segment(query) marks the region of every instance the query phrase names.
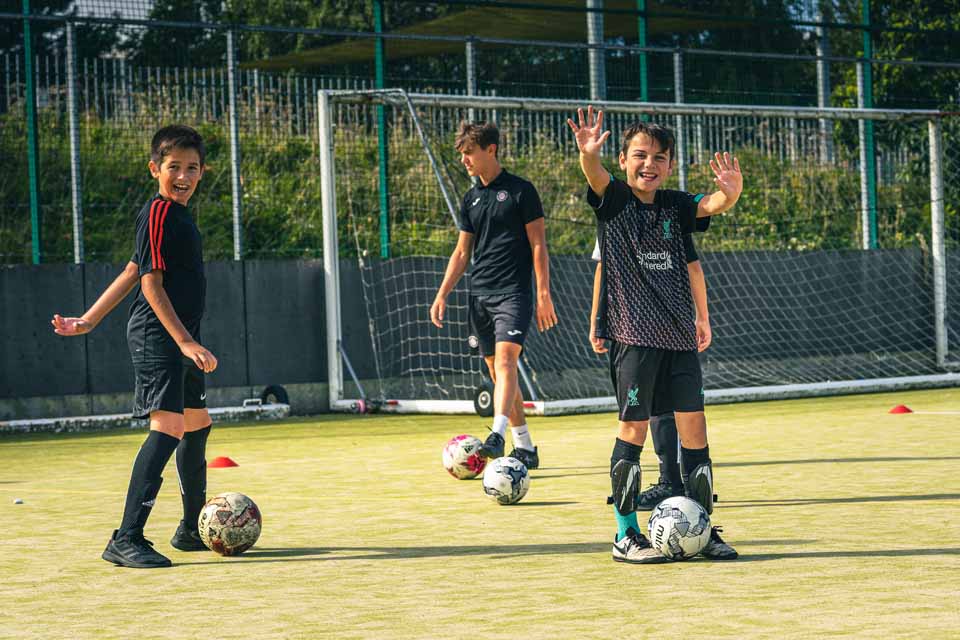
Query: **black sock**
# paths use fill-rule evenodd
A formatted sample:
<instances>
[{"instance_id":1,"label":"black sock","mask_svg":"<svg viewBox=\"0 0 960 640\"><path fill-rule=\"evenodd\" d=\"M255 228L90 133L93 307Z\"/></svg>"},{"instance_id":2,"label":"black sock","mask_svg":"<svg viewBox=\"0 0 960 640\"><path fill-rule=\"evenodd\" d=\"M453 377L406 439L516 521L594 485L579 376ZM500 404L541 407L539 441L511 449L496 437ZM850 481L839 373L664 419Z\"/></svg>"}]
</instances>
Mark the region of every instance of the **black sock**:
<instances>
[{"instance_id":1,"label":"black sock","mask_svg":"<svg viewBox=\"0 0 960 640\"><path fill-rule=\"evenodd\" d=\"M154 503L162 482L161 474L167 462L179 443L177 438L160 432L151 430L140 449L135 460L128 489L122 521L117 534L117 539L128 536L142 536L143 529Z\"/></svg>"},{"instance_id":2,"label":"black sock","mask_svg":"<svg viewBox=\"0 0 960 640\"><path fill-rule=\"evenodd\" d=\"M708 446L701 449L688 449L681 446L681 466L682 480L685 487L688 480L690 472L694 470L698 465L710 463L709 450Z\"/></svg>"},{"instance_id":3,"label":"black sock","mask_svg":"<svg viewBox=\"0 0 960 640\"><path fill-rule=\"evenodd\" d=\"M197 530L199 514L206 501L206 475L207 470L205 456L206 442L211 430L210 425L200 430L185 433L183 438L176 450L176 462L183 506L183 525L192 530Z\"/></svg>"},{"instance_id":4,"label":"black sock","mask_svg":"<svg viewBox=\"0 0 960 640\"><path fill-rule=\"evenodd\" d=\"M611 474L614 467L619 460L625 460L629 462L634 462L638 463L643 446L630 443L617 438L613 450L610 460L610 466Z\"/></svg>"},{"instance_id":5,"label":"black sock","mask_svg":"<svg viewBox=\"0 0 960 640\"><path fill-rule=\"evenodd\" d=\"M678 450L679 444L674 414L672 412L652 417L650 423L655 451L658 458L660 475L659 484L668 484L675 489L681 489L683 485L678 457Z\"/></svg>"}]
</instances>

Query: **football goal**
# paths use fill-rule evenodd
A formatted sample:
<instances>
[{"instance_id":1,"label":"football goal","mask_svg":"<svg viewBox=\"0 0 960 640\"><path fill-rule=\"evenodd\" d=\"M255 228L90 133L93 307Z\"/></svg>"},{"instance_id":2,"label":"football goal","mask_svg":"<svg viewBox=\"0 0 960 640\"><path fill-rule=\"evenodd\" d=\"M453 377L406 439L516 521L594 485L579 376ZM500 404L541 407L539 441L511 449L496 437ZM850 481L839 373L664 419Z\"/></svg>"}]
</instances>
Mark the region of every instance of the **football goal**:
<instances>
[{"instance_id":1,"label":"football goal","mask_svg":"<svg viewBox=\"0 0 960 640\"><path fill-rule=\"evenodd\" d=\"M593 105L605 110L605 126L612 131L603 158L612 174L623 176L617 162L621 132L641 117L671 125L678 137L677 166L667 186L700 193L714 190L708 163L714 151L729 151L739 157L746 188L737 206L695 237L707 280L713 344L702 356L707 402L781 398L960 384L960 294L958 258L960 167L944 162L944 139L960 142L958 122L934 111L838 109L608 102ZM405 93L401 90L323 91L318 94L323 216L327 346L330 404L336 410L380 408L393 411L472 412L489 404L485 365L470 347L468 319L469 272L449 298L445 328L433 327L428 313L458 235L459 202L471 183L452 144L461 120L495 121L501 130L500 160L504 167L534 183L543 201L551 263L551 288L560 324L543 335L531 330L522 358L521 385L529 412L544 414L614 409L606 357L594 354L587 339L594 265L595 218L585 199L575 142L565 122L582 105L572 101Z\"/></svg>"}]
</instances>

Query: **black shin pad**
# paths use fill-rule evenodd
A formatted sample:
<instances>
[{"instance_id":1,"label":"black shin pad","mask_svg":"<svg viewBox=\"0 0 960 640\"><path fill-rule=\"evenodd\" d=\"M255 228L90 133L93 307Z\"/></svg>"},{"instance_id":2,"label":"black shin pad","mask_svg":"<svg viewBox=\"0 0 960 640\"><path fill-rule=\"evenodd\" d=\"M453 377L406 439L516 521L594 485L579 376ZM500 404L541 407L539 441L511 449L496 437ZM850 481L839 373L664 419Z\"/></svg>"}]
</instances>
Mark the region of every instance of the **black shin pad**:
<instances>
[{"instance_id":1,"label":"black shin pad","mask_svg":"<svg viewBox=\"0 0 960 640\"><path fill-rule=\"evenodd\" d=\"M613 504L620 515L624 516L636 511L641 485L641 469L639 463L626 460L617 460L611 472L612 497L609 502Z\"/></svg>"},{"instance_id":2,"label":"black shin pad","mask_svg":"<svg viewBox=\"0 0 960 640\"><path fill-rule=\"evenodd\" d=\"M708 462L699 465L690 471L686 484L686 493L688 497L696 501L704 507L708 514L712 514L714 503L712 464Z\"/></svg>"}]
</instances>

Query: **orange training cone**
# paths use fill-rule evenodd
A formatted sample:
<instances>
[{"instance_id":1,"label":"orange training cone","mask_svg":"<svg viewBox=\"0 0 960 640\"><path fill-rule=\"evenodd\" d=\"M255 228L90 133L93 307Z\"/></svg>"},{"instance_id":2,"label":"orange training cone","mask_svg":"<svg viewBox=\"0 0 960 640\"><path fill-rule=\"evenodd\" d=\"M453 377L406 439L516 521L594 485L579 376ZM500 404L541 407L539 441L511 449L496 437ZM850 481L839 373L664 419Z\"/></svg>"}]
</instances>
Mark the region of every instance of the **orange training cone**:
<instances>
[{"instance_id":1,"label":"orange training cone","mask_svg":"<svg viewBox=\"0 0 960 640\"><path fill-rule=\"evenodd\" d=\"M905 405L901 404L896 406L889 410L889 414L904 414L913 413L913 411Z\"/></svg>"},{"instance_id":2,"label":"orange training cone","mask_svg":"<svg viewBox=\"0 0 960 640\"><path fill-rule=\"evenodd\" d=\"M235 467L240 466L230 458L225 456L220 456L215 458L208 463L208 467L213 468L220 468Z\"/></svg>"}]
</instances>

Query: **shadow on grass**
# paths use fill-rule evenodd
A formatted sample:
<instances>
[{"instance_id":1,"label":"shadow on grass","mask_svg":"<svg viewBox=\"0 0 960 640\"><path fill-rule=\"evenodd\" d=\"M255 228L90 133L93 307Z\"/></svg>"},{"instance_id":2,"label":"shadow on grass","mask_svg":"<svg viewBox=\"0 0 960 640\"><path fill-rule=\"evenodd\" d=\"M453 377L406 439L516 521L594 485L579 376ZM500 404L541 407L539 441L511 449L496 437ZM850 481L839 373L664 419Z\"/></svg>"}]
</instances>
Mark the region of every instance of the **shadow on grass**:
<instances>
[{"instance_id":1,"label":"shadow on grass","mask_svg":"<svg viewBox=\"0 0 960 640\"><path fill-rule=\"evenodd\" d=\"M824 504L862 503L914 501L929 501L952 500L960 499L960 493L947 493L941 494L892 495L886 496L863 496L828 498L808 498L786 499L752 500L737 501L733 500L723 500L718 502L718 506L725 507L747 508L755 507L802 506Z\"/></svg>"},{"instance_id":2,"label":"shadow on grass","mask_svg":"<svg viewBox=\"0 0 960 640\"><path fill-rule=\"evenodd\" d=\"M609 471L608 470L601 472L597 472L587 471L579 473L548 474L542 474L535 472L531 473L531 479L535 480L557 478L584 476L609 475Z\"/></svg>"},{"instance_id":3,"label":"shadow on grass","mask_svg":"<svg viewBox=\"0 0 960 640\"><path fill-rule=\"evenodd\" d=\"M768 460L741 462L714 462L713 467L730 467L775 466L783 465L835 463L861 463L894 462L935 461L941 461L960 460L960 456L919 456L915 457L899 456L891 456L889 457L861 457L839 458L783 460Z\"/></svg>"},{"instance_id":4,"label":"shadow on grass","mask_svg":"<svg viewBox=\"0 0 960 640\"><path fill-rule=\"evenodd\" d=\"M358 560L390 560L445 557L488 556L495 559L528 556L579 554L608 554L611 549L611 542L582 543L464 546L404 547L308 547L286 548L254 548L244 554L236 561L249 562L320 561L327 560L347 561ZM814 543L816 540L794 539L737 541L737 546L796 546ZM192 562L177 562L176 565L192 565L221 564L222 560Z\"/></svg>"},{"instance_id":5,"label":"shadow on grass","mask_svg":"<svg viewBox=\"0 0 960 640\"><path fill-rule=\"evenodd\" d=\"M836 558L867 558L939 556L947 555L952 556L960 555L960 546L951 548L928 548L914 549L847 551L840 550L834 551L807 551L750 555L742 555L733 563L780 560L799 559Z\"/></svg>"},{"instance_id":6,"label":"shadow on grass","mask_svg":"<svg viewBox=\"0 0 960 640\"><path fill-rule=\"evenodd\" d=\"M489 556L493 558L504 558L528 555L547 555L609 553L611 549L611 542L585 543L507 545L411 547L312 547L281 549L280 548L252 549L238 559L244 562L280 562L298 559L314 561L329 560L345 561L354 560L388 560L444 557ZM176 565L192 565L219 564L223 561L177 562Z\"/></svg>"}]
</instances>

